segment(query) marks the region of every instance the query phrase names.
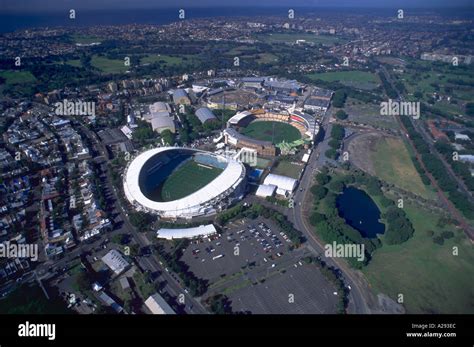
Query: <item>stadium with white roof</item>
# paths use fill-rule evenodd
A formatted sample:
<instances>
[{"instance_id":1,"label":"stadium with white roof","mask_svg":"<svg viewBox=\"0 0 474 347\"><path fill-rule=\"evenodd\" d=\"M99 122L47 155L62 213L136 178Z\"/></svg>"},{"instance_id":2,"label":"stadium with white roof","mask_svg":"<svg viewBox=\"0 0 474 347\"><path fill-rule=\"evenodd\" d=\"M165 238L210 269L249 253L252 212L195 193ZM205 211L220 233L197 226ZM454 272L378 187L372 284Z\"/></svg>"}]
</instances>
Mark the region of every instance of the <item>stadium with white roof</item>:
<instances>
[{"instance_id":1,"label":"stadium with white roof","mask_svg":"<svg viewBox=\"0 0 474 347\"><path fill-rule=\"evenodd\" d=\"M233 159L196 149L173 147L161 147L146 151L140 154L131 161L126 170L123 183L125 194L130 203L138 210L157 214L161 217L170 219L185 218L215 214L243 197L245 190L245 182L246 170L243 164ZM168 200L157 197L156 191L161 190L168 177L190 160L194 161L199 168L201 167L218 170L217 176L195 191L191 192L186 196L176 199ZM190 171L190 177L184 178L181 182L194 180Z\"/></svg>"}]
</instances>

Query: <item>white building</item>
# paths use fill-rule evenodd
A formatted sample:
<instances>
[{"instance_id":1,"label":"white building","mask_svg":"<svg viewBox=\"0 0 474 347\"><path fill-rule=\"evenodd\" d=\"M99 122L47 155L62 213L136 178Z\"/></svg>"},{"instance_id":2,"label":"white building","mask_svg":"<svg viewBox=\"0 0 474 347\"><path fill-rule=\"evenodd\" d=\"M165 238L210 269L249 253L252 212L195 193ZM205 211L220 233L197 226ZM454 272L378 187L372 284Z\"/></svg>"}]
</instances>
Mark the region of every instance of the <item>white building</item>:
<instances>
[{"instance_id":1,"label":"white building","mask_svg":"<svg viewBox=\"0 0 474 347\"><path fill-rule=\"evenodd\" d=\"M297 180L292 178L280 175L273 174L269 174L265 179L263 183L265 185L273 185L277 187L277 194L287 196L291 194L295 189L297 185Z\"/></svg>"},{"instance_id":2,"label":"white building","mask_svg":"<svg viewBox=\"0 0 474 347\"><path fill-rule=\"evenodd\" d=\"M278 186L272 185L262 184L261 186L260 184L256 192L256 196L264 198L273 196L277 187Z\"/></svg>"},{"instance_id":3,"label":"white building","mask_svg":"<svg viewBox=\"0 0 474 347\"><path fill-rule=\"evenodd\" d=\"M213 224L203 225L196 227L192 228L176 229L168 229L162 228L157 231L157 238L162 238L170 240L175 239L186 238L190 239L199 237L208 236L216 233L217 232Z\"/></svg>"},{"instance_id":4,"label":"white building","mask_svg":"<svg viewBox=\"0 0 474 347\"><path fill-rule=\"evenodd\" d=\"M112 249L104 256L101 259L114 273L118 275L124 271L129 265L129 264L120 253L120 252L114 249Z\"/></svg>"},{"instance_id":5,"label":"white building","mask_svg":"<svg viewBox=\"0 0 474 347\"><path fill-rule=\"evenodd\" d=\"M469 136L464 134L458 133L456 131L455 136L455 140L459 140L468 141L470 140Z\"/></svg>"},{"instance_id":6,"label":"white building","mask_svg":"<svg viewBox=\"0 0 474 347\"><path fill-rule=\"evenodd\" d=\"M151 296L144 302L146 307L150 310L152 314L175 314L174 310L170 307L162 297L157 293Z\"/></svg>"},{"instance_id":7,"label":"white building","mask_svg":"<svg viewBox=\"0 0 474 347\"><path fill-rule=\"evenodd\" d=\"M124 175L124 189L127 199L139 210L157 214L164 218L191 218L197 216L214 214L225 206L225 202L236 201L242 197L245 185L245 178L246 170L243 164L233 159L196 149L168 147L161 147L146 151L137 156L128 166ZM200 189L180 199L169 201L156 201L149 198L144 194L140 177L144 180L151 175L158 175L160 171L173 157L184 153L188 153L205 159L223 170L215 179Z\"/></svg>"}]
</instances>

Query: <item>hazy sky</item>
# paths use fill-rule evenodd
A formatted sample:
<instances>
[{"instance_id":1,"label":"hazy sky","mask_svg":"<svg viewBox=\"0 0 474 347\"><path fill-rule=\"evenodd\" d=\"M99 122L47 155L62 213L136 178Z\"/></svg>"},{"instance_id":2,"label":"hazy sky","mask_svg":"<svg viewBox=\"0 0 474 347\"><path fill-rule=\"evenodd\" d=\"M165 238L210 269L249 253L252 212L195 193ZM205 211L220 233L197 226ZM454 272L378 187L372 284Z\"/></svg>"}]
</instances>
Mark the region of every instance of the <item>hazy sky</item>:
<instances>
[{"instance_id":1,"label":"hazy sky","mask_svg":"<svg viewBox=\"0 0 474 347\"><path fill-rule=\"evenodd\" d=\"M189 7L206 7L211 6L215 7L230 6L247 6L251 7L258 6L288 7L309 6L340 7L338 6L351 7L389 7L393 8L426 7L444 7L473 6L473 0L256 0L146 0L0 0L0 11L24 11L29 12L33 11L46 10L48 11L74 8L75 9L106 9L110 8L114 9L125 8L147 8L170 7L174 8Z\"/></svg>"}]
</instances>

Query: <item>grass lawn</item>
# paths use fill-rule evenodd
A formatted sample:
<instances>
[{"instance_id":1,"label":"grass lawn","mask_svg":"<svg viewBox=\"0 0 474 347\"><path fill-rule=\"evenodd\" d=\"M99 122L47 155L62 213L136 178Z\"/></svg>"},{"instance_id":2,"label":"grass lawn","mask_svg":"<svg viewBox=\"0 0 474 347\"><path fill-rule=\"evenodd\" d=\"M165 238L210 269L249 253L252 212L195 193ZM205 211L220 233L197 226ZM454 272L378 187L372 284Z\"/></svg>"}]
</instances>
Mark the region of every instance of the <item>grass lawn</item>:
<instances>
[{"instance_id":1,"label":"grass lawn","mask_svg":"<svg viewBox=\"0 0 474 347\"><path fill-rule=\"evenodd\" d=\"M438 65L432 62L416 60L410 60L410 68L408 68L400 79L404 84L407 90L407 93L412 94L420 91L423 95L422 99L426 101L431 98L432 93L437 92L443 95L450 95L453 100L464 101L474 101L474 98L470 84L474 83L474 69L470 69L463 71L458 71L449 64ZM455 115L459 113L459 106L448 104L443 111L448 111ZM427 71L420 71L418 67L431 69ZM420 101L412 95L409 99ZM458 81L462 81L463 84L459 84Z\"/></svg>"},{"instance_id":2,"label":"grass lawn","mask_svg":"<svg viewBox=\"0 0 474 347\"><path fill-rule=\"evenodd\" d=\"M132 300L132 294L131 296L132 290L129 288L124 290L121 286L119 279L120 278L116 278L110 285L110 288L113 293L124 303L129 301ZM138 281L142 284L143 285L142 281Z\"/></svg>"},{"instance_id":3,"label":"grass lawn","mask_svg":"<svg viewBox=\"0 0 474 347\"><path fill-rule=\"evenodd\" d=\"M259 157L257 159L256 168L265 169L270 165L271 161L271 160L266 159Z\"/></svg>"},{"instance_id":4,"label":"grass lawn","mask_svg":"<svg viewBox=\"0 0 474 347\"><path fill-rule=\"evenodd\" d=\"M0 71L0 77L4 78L6 80L5 83L6 85L21 84L34 83L37 79L28 71L3 70L5 71Z\"/></svg>"},{"instance_id":5,"label":"grass lawn","mask_svg":"<svg viewBox=\"0 0 474 347\"><path fill-rule=\"evenodd\" d=\"M376 176L382 180L395 185L403 189L428 199L434 198L433 193L426 188L414 166L404 142L400 139L394 138L380 138L377 143L371 156Z\"/></svg>"},{"instance_id":6,"label":"grass lawn","mask_svg":"<svg viewBox=\"0 0 474 347\"><path fill-rule=\"evenodd\" d=\"M272 170L272 173L276 174L290 177L295 179L299 179L300 174L303 167L304 166L293 164L288 161L280 161L276 167Z\"/></svg>"},{"instance_id":7,"label":"grass lawn","mask_svg":"<svg viewBox=\"0 0 474 347\"><path fill-rule=\"evenodd\" d=\"M474 252L472 246L461 231L454 231L455 237L448 240L441 246L433 242L431 237L427 235L427 230L435 231L435 235L444 230L453 230L448 226L441 228L437 227L438 216L428 211L406 204L405 211L413 224L415 231L414 236L403 244L390 246L385 244L380 249L376 251L370 263L363 271L375 291L384 293L396 299L398 294L404 294L404 305L408 313L474 313L474 289L471 282L474 277ZM453 246L457 246L459 250L459 255L455 257L452 253Z\"/></svg>"},{"instance_id":8,"label":"grass lawn","mask_svg":"<svg viewBox=\"0 0 474 347\"><path fill-rule=\"evenodd\" d=\"M332 82L336 81L348 86L364 89L372 89L376 87L380 82L380 81L377 75L373 73L364 71L352 70L354 71L337 71L333 72L317 73L310 74L307 76L314 80L321 80L325 81Z\"/></svg>"},{"instance_id":9,"label":"grass lawn","mask_svg":"<svg viewBox=\"0 0 474 347\"><path fill-rule=\"evenodd\" d=\"M104 39L102 39L100 38L95 36L85 35L73 35L72 38L75 43L84 44L88 44L100 42Z\"/></svg>"},{"instance_id":10,"label":"grass lawn","mask_svg":"<svg viewBox=\"0 0 474 347\"><path fill-rule=\"evenodd\" d=\"M256 37L265 42L270 43L296 43L297 40L305 40L308 42L318 44L331 45L345 41L339 37L332 35L320 35L305 33L298 33L294 32L292 33L273 33L256 35L258 36Z\"/></svg>"},{"instance_id":11,"label":"grass lawn","mask_svg":"<svg viewBox=\"0 0 474 347\"><path fill-rule=\"evenodd\" d=\"M66 60L66 64L70 65L74 67L80 67L78 68L82 67L82 64L80 60L78 59L72 59L67 61Z\"/></svg>"},{"instance_id":12,"label":"grass lawn","mask_svg":"<svg viewBox=\"0 0 474 347\"><path fill-rule=\"evenodd\" d=\"M241 133L245 135L258 140L271 141L273 140L273 144L278 144L284 141L288 143L301 139L301 135L299 131L291 125L284 123L280 122L268 121L255 121L250 124L245 128L241 129Z\"/></svg>"},{"instance_id":13,"label":"grass lawn","mask_svg":"<svg viewBox=\"0 0 474 347\"><path fill-rule=\"evenodd\" d=\"M278 61L278 57L276 55L269 53L264 53L262 54L258 54L257 57L256 61L261 64L271 63L277 61Z\"/></svg>"},{"instance_id":14,"label":"grass lawn","mask_svg":"<svg viewBox=\"0 0 474 347\"><path fill-rule=\"evenodd\" d=\"M56 296L48 300L39 286L35 284L33 285L23 284L8 294L5 299L0 300L0 312L3 314L36 314L40 315L45 314L73 314L74 312L66 308L66 304L58 297Z\"/></svg>"},{"instance_id":15,"label":"grass lawn","mask_svg":"<svg viewBox=\"0 0 474 347\"><path fill-rule=\"evenodd\" d=\"M190 160L177 169L167 178L162 187L161 196L163 201L170 201L182 198L202 188L217 177L223 170L222 169L200 165L194 161Z\"/></svg>"},{"instance_id":16,"label":"grass lawn","mask_svg":"<svg viewBox=\"0 0 474 347\"><path fill-rule=\"evenodd\" d=\"M174 65L191 64L196 58L196 56L192 55L182 55L178 56L162 55L148 55L140 59L141 64L147 64L158 63L156 62L166 65Z\"/></svg>"},{"instance_id":17,"label":"grass lawn","mask_svg":"<svg viewBox=\"0 0 474 347\"><path fill-rule=\"evenodd\" d=\"M91 60L91 65L105 73L123 73L129 69L130 67L124 65L124 60L115 60L95 55L94 55Z\"/></svg>"},{"instance_id":18,"label":"grass lawn","mask_svg":"<svg viewBox=\"0 0 474 347\"><path fill-rule=\"evenodd\" d=\"M133 280L135 283L138 290L141 295L142 299L145 300L151 295L155 294L156 293L156 289L153 284L152 284L145 282L145 280L144 275L137 271L136 271L133 276Z\"/></svg>"}]
</instances>

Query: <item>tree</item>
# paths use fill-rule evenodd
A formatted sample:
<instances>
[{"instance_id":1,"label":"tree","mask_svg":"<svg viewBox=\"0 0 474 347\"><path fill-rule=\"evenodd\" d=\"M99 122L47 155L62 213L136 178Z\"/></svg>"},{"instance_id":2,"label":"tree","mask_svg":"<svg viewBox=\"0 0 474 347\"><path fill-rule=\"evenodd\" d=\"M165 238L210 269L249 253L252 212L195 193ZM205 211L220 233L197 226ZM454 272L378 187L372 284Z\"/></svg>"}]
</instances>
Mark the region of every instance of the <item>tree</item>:
<instances>
[{"instance_id":1,"label":"tree","mask_svg":"<svg viewBox=\"0 0 474 347\"><path fill-rule=\"evenodd\" d=\"M326 174L321 172L316 175L316 181L321 185L325 185L329 182L331 178L330 176Z\"/></svg>"},{"instance_id":2,"label":"tree","mask_svg":"<svg viewBox=\"0 0 474 347\"><path fill-rule=\"evenodd\" d=\"M92 282L86 271L81 271L77 276L75 282L80 291L85 291L83 292L90 290L92 286Z\"/></svg>"},{"instance_id":3,"label":"tree","mask_svg":"<svg viewBox=\"0 0 474 347\"><path fill-rule=\"evenodd\" d=\"M232 313L232 311L231 304L229 300L226 296L222 294L218 294L218 295L213 296L208 299L207 302L210 307L211 311L216 314L228 314Z\"/></svg>"},{"instance_id":4,"label":"tree","mask_svg":"<svg viewBox=\"0 0 474 347\"><path fill-rule=\"evenodd\" d=\"M340 108L344 107L344 106L347 96L346 92L342 89L338 90L334 93L333 101L332 102L334 107Z\"/></svg>"},{"instance_id":5,"label":"tree","mask_svg":"<svg viewBox=\"0 0 474 347\"><path fill-rule=\"evenodd\" d=\"M331 131L331 137L338 140L342 140L344 138L345 134L345 132L344 127L338 124L334 124Z\"/></svg>"},{"instance_id":6,"label":"tree","mask_svg":"<svg viewBox=\"0 0 474 347\"><path fill-rule=\"evenodd\" d=\"M175 136L169 129L165 129L165 130L161 132L161 137L165 145L166 144L170 145L174 144L175 140Z\"/></svg>"},{"instance_id":7,"label":"tree","mask_svg":"<svg viewBox=\"0 0 474 347\"><path fill-rule=\"evenodd\" d=\"M315 212L313 212L310 216L310 224L314 226L315 226L319 223L326 220L326 219L325 215Z\"/></svg>"},{"instance_id":8,"label":"tree","mask_svg":"<svg viewBox=\"0 0 474 347\"><path fill-rule=\"evenodd\" d=\"M335 139L331 139L328 143L328 145L334 149L340 149L338 148L342 145L341 144L340 140Z\"/></svg>"},{"instance_id":9,"label":"tree","mask_svg":"<svg viewBox=\"0 0 474 347\"><path fill-rule=\"evenodd\" d=\"M315 185L310 188L311 192L316 200L320 200L324 198L327 195L328 189L321 185Z\"/></svg>"},{"instance_id":10,"label":"tree","mask_svg":"<svg viewBox=\"0 0 474 347\"><path fill-rule=\"evenodd\" d=\"M337 159L338 154L336 150L332 148L328 150L325 153L326 157L330 158L331 159L335 159L333 160Z\"/></svg>"},{"instance_id":11,"label":"tree","mask_svg":"<svg viewBox=\"0 0 474 347\"><path fill-rule=\"evenodd\" d=\"M329 188L334 192L337 193L342 192L342 191L344 188L344 183L338 180L339 181L334 181L329 184Z\"/></svg>"},{"instance_id":12,"label":"tree","mask_svg":"<svg viewBox=\"0 0 474 347\"><path fill-rule=\"evenodd\" d=\"M341 120L344 120L348 118L348 114L343 110L338 110L336 113L336 117Z\"/></svg>"}]
</instances>

